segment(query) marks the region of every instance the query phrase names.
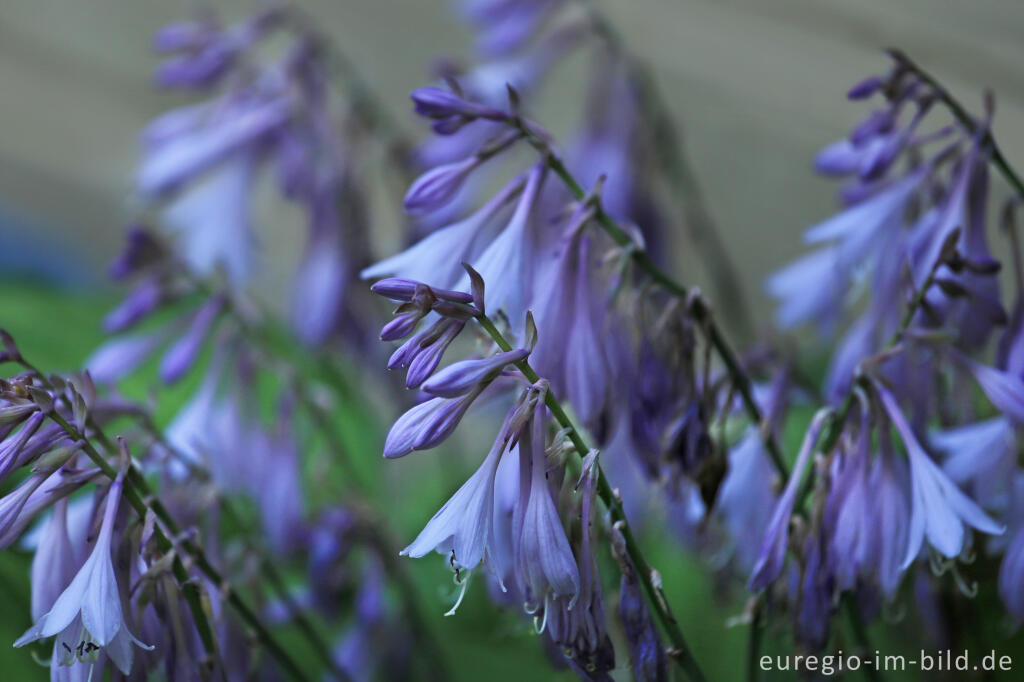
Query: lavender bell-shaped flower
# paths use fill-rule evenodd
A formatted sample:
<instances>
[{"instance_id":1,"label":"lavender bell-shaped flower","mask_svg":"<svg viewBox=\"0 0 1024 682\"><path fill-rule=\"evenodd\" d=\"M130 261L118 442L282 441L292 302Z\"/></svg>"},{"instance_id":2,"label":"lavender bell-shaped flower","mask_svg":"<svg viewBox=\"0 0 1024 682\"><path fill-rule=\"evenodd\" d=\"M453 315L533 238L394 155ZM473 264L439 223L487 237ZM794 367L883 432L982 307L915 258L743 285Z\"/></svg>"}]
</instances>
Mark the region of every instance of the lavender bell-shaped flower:
<instances>
[{"instance_id":1,"label":"lavender bell-shaped flower","mask_svg":"<svg viewBox=\"0 0 1024 682\"><path fill-rule=\"evenodd\" d=\"M770 483L775 478L775 473L764 447L762 437L756 428L751 427L746 435L728 454L728 472L719 489L715 505L716 512L722 519L732 543L741 570L750 571L758 558L760 544L765 536L766 528L776 501L776 496Z\"/></svg>"},{"instance_id":2,"label":"lavender bell-shaped flower","mask_svg":"<svg viewBox=\"0 0 1024 682\"><path fill-rule=\"evenodd\" d=\"M53 513L46 523L40 536L37 550L33 558L31 574L32 596L31 613L34 620L42 618L53 606L66 586L70 584L81 565L81 560L71 542L68 530L68 503L65 497L55 504Z\"/></svg>"},{"instance_id":3,"label":"lavender bell-shaped flower","mask_svg":"<svg viewBox=\"0 0 1024 682\"><path fill-rule=\"evenodd\" d=\"M763 538L760 551L748 584L748 589L758 591L767 587L781 572L785 558L789 537L789 525L803 470L806 466L813 452L822 427L831 414L831 410L823 409L815 415L806 433L788 482L774 509Z\"/></svg>"},{"instance_id":4,"label":"lavender bell-shaped flower","mask_svg":"<svg viewBox=\"0 0 1024 682\"><path fill-rule=\"evenodd\" d=\"M408 249L364 269L360 274L363 279L391 276L424 282L441 287L451 287L457 284L463 273L461 262L472 262L493 239L499 229L499 218L508 206L521 192L526 178L521 176L513 180L479 209L467 217L436 230Z\"/></svg>"},{"instance_id":5,"label":"lavender bell-shaped flower","mask_svg":"<svg viewBox=\"0 0 1024 682\"><path fill-rule=\"evenodd\" d=\"M530 171L524 189L514 213L508 224L471 264L487 284L485 303L488 311L503 309L509 320L521 320L533 297L532 286L533 264L539 260L534 251L536 247L532 226L535 220L536 208L546 174L546 164L539 164ZM456 288L464 290L469 288L469 277L467 274Z\"/></svg>"},{"instance_id":6,"label":"lavender bell-shaped flower","mask_svg":"<svg viewBox=\"0 0 1024 682\"><path fill-rule=\"evenodd\" d=\"M904 443L909 461L913 500L907 546L902 565L904 569L917 558L925 537L940 554L950 558L958 557L963 549L965 524L987 533L999 535L1005 531L1004 527L993 520L952 482L924 450L904 417L894 396L881 384L875 383L876 388L883 404Z\"/></svg>"},{"instance_id":7,"label":"lavender bell-shaped flower","mask_svg":"<svg viewBox=\"0 0 1024 682\"><path fill-rule=\"evenodd\" d=\"M584 458L582 478L576 487L582 485L581 518L582 537L578 546L580 585L578 598L569 599L565 597L549 600L545 607L544 617L547 632L553 641L563 648L573 668L582 679L598 682L612 679L607 673L615 667L614 649L607 632L602 587L593 549L592 530L598 473L597 462L598 453L595 449Z\"/></svg>"},{"instance_id":8,"label":"lavender bell-shaped flower","mask_svg":"<svg viewBox=\"0 0 1024 682\"><path fill-rule=\"evenodd\" d=\"M47 613L40 617L32 627L13 644L18 647L39 639L57 635L55 647L62 654L62 662L69 665L76 660L95 659L96 654L102 649L125 676L131 672L133 653L132 644L148 650L152 648L133 637L123 616L121 592L117 583L111 556L114 527L122 491L124 471L111 483L102 524L93 550L71 582Z\"/></svg>"},{"instance_id":9,"label":"lavender bell-shaped flower","mask_svg":"<svg viewBox=\"0 0 1024 682\"><path fill-rule=\"evenodd\" d=\"M492 526L495 513L495 478L498 467L511 443L517 436L537 399L531 395L508 413L490 450L479 468L442 507L432 518L417 537L401 554L416 558L421 557L432 551L450 555L450 565L457 571L472 571L484 558L492 563ZM497 567L491 565L492 570L497 574Z\"/></svg>"},{"instance_id":10,"label":"lavender bell-shaped flower","mask_svg":"<svg viewBox=\"0 0 1024 682\"><path fill-rule=\"evenodd\" d=\"M519 590L524 599L527 611L536 613L550 598L565 597L570 598L569 609L575 604L580 588L580 575L547 481L544 439L544 406L539 403L530 426L523 431L520 442L521 482L528 481L526 485L521 484L519 505L522 510L518 528L518 540L516 546L515 569Z\"/></svg>"},{"instance_id":11,"label":"lavender bell-shaped flower","mask_svg":"<svg viewBox=\"0 0 1024 682\"><path fill-rule=\"evenodd\" d=\"M910 523L910 505L907 494L908 484L906 467L902 461L897 459L893 451L888 422L880 420L880 452L874 463L869 480L869 487L874 496L873 521L877 533L874 550L875 561L874 574L884 596L889 599L893 596L902 578Z\"/></svg>"}]
</instances>

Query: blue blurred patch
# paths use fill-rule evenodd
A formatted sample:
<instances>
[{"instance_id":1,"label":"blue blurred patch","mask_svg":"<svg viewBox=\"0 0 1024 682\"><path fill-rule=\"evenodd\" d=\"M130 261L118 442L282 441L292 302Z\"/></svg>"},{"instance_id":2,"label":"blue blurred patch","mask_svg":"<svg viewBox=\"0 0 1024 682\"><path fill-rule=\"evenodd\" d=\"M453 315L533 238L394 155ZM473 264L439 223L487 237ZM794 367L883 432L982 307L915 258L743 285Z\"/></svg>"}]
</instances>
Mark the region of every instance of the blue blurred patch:
<instances>
[{"instance_id":1,"label":"blue blurred patch","mask_svg":"<svg viewBox=\"0 0 1024 682\"><path fill-rule=\"evenodd\" d=\"M0 279L36 282L66 288L97 283L97 274L90 259L82 257L75 242L66 238L62 239L57 230L48 228L37 221L19 214L8 206L0 205Z\"/></svg>"}]
</instances>

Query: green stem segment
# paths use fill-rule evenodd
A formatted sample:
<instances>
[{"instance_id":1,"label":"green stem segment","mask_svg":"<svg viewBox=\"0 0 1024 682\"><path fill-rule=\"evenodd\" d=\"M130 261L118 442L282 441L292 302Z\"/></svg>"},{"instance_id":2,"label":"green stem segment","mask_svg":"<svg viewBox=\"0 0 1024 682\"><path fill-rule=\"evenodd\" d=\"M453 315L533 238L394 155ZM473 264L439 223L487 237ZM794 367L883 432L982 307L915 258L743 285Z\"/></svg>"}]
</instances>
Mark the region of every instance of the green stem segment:
<instances>
[{"instance_id":1,"label":"green stem segment","mask_svg":"<svg viewBox=\"0 0 1024 682\"><path fill-rule=\"evenodd\" d=\"M647 594L649 602L656 613L672 645L671 655L693 682L702 682L706 680L686 641L682 631L659 587L654 582L654 572L644 557L626 519L621 501L598 465L597 492L608 512L613 525L620 529L627 551ZM545 393L545 404L555 419L567 432L567 436L581 457L590 451L579 431L551 390ZM483 314L475 319L481 327L503 351L512 351L512 346L489 318ZM541 378L526 359L513 364L528 381L537 383Z\"/></svg>"},{"instance_id":2,"label":"green stem segment","mask_svg":"<svg viewBox=\"0 0 1024 682\"><path fill-rule=\"evenodd\" d=\"M935 78L923 69L907 55L898 49L892 48L886 51L897 63L911 72L931 88L941 103L945 105L959 122L972 134L977 132L979 125L975 119L959 101ZM1024 200L1024 181L1015 169L1011 166L1002 152L990 130L986 130L981 142L990 149L992 163L1019 196Z\"/></svg>"}]
</instances>

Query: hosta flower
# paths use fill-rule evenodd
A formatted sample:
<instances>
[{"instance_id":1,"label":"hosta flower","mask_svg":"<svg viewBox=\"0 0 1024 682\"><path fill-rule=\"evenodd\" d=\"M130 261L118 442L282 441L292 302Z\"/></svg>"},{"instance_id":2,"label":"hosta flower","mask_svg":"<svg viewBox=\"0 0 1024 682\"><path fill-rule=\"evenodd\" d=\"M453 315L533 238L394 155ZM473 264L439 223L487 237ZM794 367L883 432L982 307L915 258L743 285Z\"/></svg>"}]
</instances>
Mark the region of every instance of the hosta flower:
<instances>
[{"instance_id":1,"label":"hosta flower","mask_svg":"<svg viewBox=\"0 0 1024 682\"><path fill-rule=\"evenodd\" d=\"M545 458L543 406L540 405L530 427L524 430L520 440L521 480L518 532L515 562L516 579L528 611L538 611L550 598L565 597L570 600L568 608L573 608L580 590L580 575L548 483Z\"/></svg>"},{"instance_id":2,"label":"hosta flower","mask_svg":"<svg viewBox=\"0 0 1024 682\"><path fill-rule=\"evenodd\" d=\"M480 467L436 513L417 537L401 554L413 557L421 557L432 551L450 555L450 563L453 568L463 570L472 570L484 559L492 540L492 525L494 513L494 484L498 465L509 446L509 441L514 435L510 430L513 418L510 413Z\"/></svg>"},{"instance_id":3,"label":"hosta flower","mask_svg":"<svg viewBox=\"0 0 1024 682\"><path fill-rule=\"evenodd\" d=\"M826 420L831 413L827 410L821 410L816 414L807 430L787 485L774 508L762 541L760 551L748 584L749 589L756 591L766 588L779 574L783 567L789 540L789 524L803 471L812 455L820 432Z\"/></svg>"},{"instance_id":4,"label":"hosta flower","mask_svg":"<svg viewBox=\"0 0 1024 682\"><path fill-rule=\"evenodd\" d=\"M912 490L912 507L906 552L902 564L904 569L917 558L925 538L941 554L950 558L959 557L964 545L964 524L984 532L999 535L1006 531L1004 527L994 521L949 479L921 446L893 396L883 385L875 384L884 406L904 443L909 461Z\"/></svg>"},{"instance_id":5,"label":"hosta flower","mask_svg":"<svg viewBox=\"0 0 1024 682\"><path fill-rule=\"evenodd\" d=\"M102 524L93 550L71 582L57 599L50 610L39 618L33 626L15 642L16 648L45 637L57 636L55 648L63 664L71 665L77 660L96 660L98 652L102 650L126 676L131 672L134 645L146 649L152 648L134 637L128 628L122 609L122 595L116 579L111 555L114 526L121 496L124 476L123 471L110 486Z\"/></svg>"}]
</instances>

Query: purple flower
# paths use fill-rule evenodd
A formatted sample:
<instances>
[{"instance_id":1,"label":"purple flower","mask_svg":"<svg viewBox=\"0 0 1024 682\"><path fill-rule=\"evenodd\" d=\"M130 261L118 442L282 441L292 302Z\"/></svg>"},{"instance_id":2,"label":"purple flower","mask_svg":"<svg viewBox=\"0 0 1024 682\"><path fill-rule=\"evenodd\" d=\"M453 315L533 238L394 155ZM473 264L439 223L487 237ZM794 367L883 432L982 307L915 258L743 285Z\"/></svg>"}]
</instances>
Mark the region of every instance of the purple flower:
<instances>
[{"instance_id":1,"label":"purple flower","mask_svg":"<svg viewBox=\"0 0 1024 682\"><path fill-rule=\"evenodd\" d=\"M246 283L252 271L255 260L255 239L252 228L249 206L254 170L253 159L246 155L239 155L212 171L195 186L169 204L165 211L165 221L181 256L191 272L200 276L213 276L222 268L232 286L239 287Z\"/></svg>"},{"instance_id":2,"label":"purple flower","mask_svg":"<svg viewBox=\"0 0 1024 682\"><path fill-rule=\"evenodd\" d=\"M907 545L910 521L910 508L907 492L908 487L906 466L895 457L889 433L882 433L880 437L881 451L875 461L870 475L869 486L874 495L873 520L876 535L874 550L875 565L874 572L883 594L889 599L894 595L902 577L904 568L903 563ZM883 428L888 429L888 421Z\"/></svg>"},{"instance_id":3,"label":"purple flower","mask_svg":"<svg viewBox=\"0 0 1024 682\"><path fill-rule=\"evenodd\" d=\"M1017 625L1024 622L1024 524L1017 531L1005 553L999 574L998 583L998 588L1000 596Z\"/></svg>"},{"instance_id":4,"label":"purple flower","mask_svg":"<svg viewBox=\"0 0 1024 682\"><path fill-rule=\"evenodd\" d=\"M464 360L453 364L440 371L423 384L423 389L426 393L443 398L453 398L482 388L492 381L506 366L523 360L529 355L529 351L524 349L516 349L506 352L501 352L486 358Z\"/></svg>"},{"instance_id":5,"label":"purple flower","mask_svg":"<svg viewBox=\"0 0 1024 682\"><path fill-rule=\"evenodd\" d=\"M462 396L454 399L435 397L415 406L399 417L388 433L384 447L384 456L388 458L396 458L404 456L416 450L424 450L432 448L444 441L453 432L472 403L479 395L483 388L478 388Z\"/></svg>"},{"instance_id":6,"label":"purple flower","mask_svg":"<svg viewBox=\"0 0 1024 682\"><path fill-rule=\"evenodd\" d=\"M130 336L124 336L110 339L94 351L84 364L95 382L99 384L114 384L140 367L163 342L167 335L163 329Z\"/></svg>"},{"instance_id":7,"label":"purple flower","mask_svg":"<svg viewBox=\"0 0 1024 682\"><path fill-rule=\"evenodd\" d=\"M406 384L407 388L414 388L419 386L433 374L448 347L464 328L466 322L448 318L441 318L437 322L411 337L398 349L393 353L388 363L388 369L407 367Z\"/></svg>"},{"instance_id":8,"label":"purple flower","mask_svg":"<svg viewBox=\"0 0 1024 682\"><path fill-rule=\"evenodd\" d=\"M532 264L537 261L531 226L535 218L534 214L546 173L546 166L540 163L530 171L525 188L513 215L506 227L483 251L471 264L487 284L485 303L488 311L503 309L510 320L521 320L531 299ZM469 278L467 274L456 288L464 290L469 288Z\"/></svg>"},{"instance_id":9,"label":"purple flower","mask_svg":"<svg viewBox=\"0 0 1024 682\"><path fill-rule=\"evenodd\" d=\"M432 168L416 179L410 187L405 196L404 203L405 210L411 214L429 213L444 207L452 198L472 172L487 159L479 155L474 155L464 159Z\"/></svg>"},{"instance_id":10,"label":"purple flower","mask_svg":"<svg viewBox=\"0 0 1024 682\"><path fill-rule=\"evenodd\" d=\"M507 185L478 210L462 220L438 229L408 249L363 270L360 274L363 279L371 279L387 275L444 287L452 287L458 283L464 273L460 262L472 262L498 232L498 219L506 207L522 191L526 177L519 176Z\"/></svg>"},{"instance_id":11,"label":"purple flower","mask_svg":"<svg viewBox=\"0 0 1024 682\"><path fill-rule=\"evenodd\" d=\"M981 388L991 403L1008 417L1018 423L1024 423L1024 379L985 365L954 351L954 359L969 371Z\"/></svg>"},{"instance_id":12,"label":"purple flower","mask_svg":"<svg viewBox=\"0 0 1024 682\"><path fill-rule=\"evenodd\" d=\"M598 471L596 450L586 455L582 464L583 473L577 486L582 486L581 515L582 538L579 544L579 567L580 585L578 597L552 599L546 603L544 616L548 634L566 653L574 669L583 672L584 679L605 680L608 672L615 667L614 650L606 628L602 586L593 550L592 530Z\"/></svg>"},{"instance_id":13,"label":"purple flower","mask_svg":"<svg viewBox=\"0 0 1024 682\"><path fill-rule=\"evenodd\" d=\"M803 471L812 454L822 427L831 414L830 410L820 410L814 417L806 433L788 482L773 511L763 538L760 551L749 581L748 590L759 591L767 587L781 572L785 558L789 537L789 524Z\"/></svg>"},{"instance_id":14,"label":"purple flower","mask_svg":"<svg viewBox=\"0 0 1024 682\"><path fill-rule=\"evenodd\" d=\"M66 586L70 584L82 562L71 542L68 531L68 501L64 497L55 504L53 513L46 523L40 536L37 550L33 558L31 575L32 595L31 611L33 620L39 620L51 609Z\"/></svg>"},{"instance_id":15,"label":"purple flower","mask_svg":"<svg viewBox=\"0 0 1024 682\"><path fill-rule=\"evenodd\" d=\"M984 487L976 492L976 496L983 499L1006 483L1008 474L1014 469L1016 452L1016 436L1012 423L1006 418L999 417L931 433L929 439L934 448L949 455L941 467L954 482L962 485L973 480Z\"/></svg>"},{"instance_id":16,"label":"purple flower","mask_svg":"<svg viewBox=\"0 0 1024 682\"><path fill-rule=\"evenodd\" d=\"M771 482L776 475L764 448L761 434L754 428L750 428L742 440L728 453L728 472L719 489L715 507L724 524L731 539L741 570L750 571L758 558L760 544L765 535L766 528L776 501Z\"/></svg>"},{"instance_id":17,"label":"purple flower","mask_svg":"<svg viewBox=\"0 0 1024 682\"><path fill-rule=\"evenodd\" d=\"M617 529L613 529L612 542L613 552L621 565L622 573L620 592L619 611L629 651L632 670L635 679L639 682L667 682L670 678L665 648L652 618L641 586L636 574L636 570L625 551L623 538Z\"/></svg>"},{"instance_id":18,"label":"purple flower","mask_svg":"<svg viewBox=\"0 0 1024 682\"><path fill-rule=\"evenodd\" d=\"M580 575L548 484L545 457L543 416L545 408L539 404L530 427L523 431L520 442L521 481L528 481L520 490L521 519L516 547L515 567L517 583L528 612L536 612L551 598L566 597L570 599L569 609L576 603L580 587Z\"/></svg>"},{"instance_id":19,"label":"purple flower","mask_svg":"<svg viewBox=\"0 0 1024 682\"><path fill-rule=\"evenodd\" d=\"M494 511L494 487L496 471L513 435L510 431L510 414L480 467L439 510L410 545L402 550L401 554L416 558L421 557L432 551L450 555L450 564L457 570L473 570L485 557L492 540L492 526Z\"/></svg>"},{"instance_id":20,"label":"purple flower","mask_svg":"<svg viewBox=\"0 0 1024 682\"><path fill-rule=\"evenodd\" d=\"M106 315L103 323L104 329L109 333L115 333L127 329L143 319L165 301L165 291L159 280L151 279L142 282L136 288L119 306Z\"/></svg>"},{"instance_id":21,"label":"purple flower","mask_svg":"<svg viewBox=\"0 0 1024 682\"><path fill-rule=\"evenodd\" d=\"M425 87L413 91L411 97L415 105L415 112L422 116L442 121L454 117L461 119L466 122L480 118L502 121L509 117L505 112L480 104L469 101L450 91L434 87Z\"/></svg>"},{"instance_id":22,"label":"purple flower","mask_svg":"<svg viewBox=\"0 0 1024 682\"><path fill-rule=\"evenodd\" d=\"M136 639L129 630L122 613L122 595L116 580L111 556L113 532L122 490L123 471L111 485L101 528L93 550L71 582L56 600L51 609L37 620L35 624L13 644L18 648L32 641L57 635L55 647L61 653L63 662L70 665L75 658L94 660L98 650L102 649L126 676L131 672L133 653L132 644L148 650L152 648Z\"/></svg>"},{"instance_id":23,"label":"purple flower","mask_svg":"<svg viewBox=\"0 0 1024 682\"><path fill-rule=\"evenodd\" d=\"M902 565L904 569L915 560L926 537L934 548L944 556L954 558L960 555L964 542L964 524L990 534L999 535L1006 531L1004 527L994 521L979 507L954 485L923 449L903 415L893 395L882 385L875 383L876 388L884 406L904 443L909 461L912 490L912 506L907 548Z\"/></svg>"},{"instance_id":24,"label":"purple flower","mask_svg":"<svg viewBox=\"0 0 1024 682\"><path fill-rule=\"evenodd\" d=\"M184 335L170 345L163 358L160 367L160 374L163 381L167 383L174 383L186 373L194 363L214 323L220 314L224 306L224 300L219 297L214 297L204 303L194 315L189 328Z\"/></svg>"},{"instance_id":25,"label":"purple flower","mask_svg":"<svg viewBox=\"0 0 1024 682\"><path fill-rule=\"evenodd\" d=\"M838 249L834 246L827 246L801 257L770 276L764 285L768 294L779 301L779 308L776 314L776 323L783 328L790 328L809 321L816 321L820 324L831 323L838 315L836 302L846 287L838 267Z\"/></svg>"},{"instance_id":26,"label":"purple flower","mask_svg":"<svg viewBox=\"0 0 1024 682\"><path fill-rule=\"evenodd\" d=\"M548 268L547 277L539 281L537 290L549 292L534 303L535 319L538 331L538 341L533 362L538 371L566 396L585 424L595 424L605 405L610 378L610 366L605 352L604 301L601 297L605 287L592 274L590 240L583 232L590 213L578 208L577 215L570 219L561 254Z\"/></svg>"},{"instance_id":27,"label":"purple flower","mask_svg":"<svg viewBox=\"0 0 1024 682\"><path fill-rule=\"evenodd\" d=\"M288 120L290 113L286 101L274 99L264 101L241 97L222 105L215 103L189 108L173 122L174 135L168 134L171 127L168 118L156 119L156 129L150 128L144 134L144 140L147 144L146 156L138 172L137 183L142 194L149 196L167 196L214 165L258 143ZM195 124L186 128L185 123Z\"/></svg>"}]
</instances>

